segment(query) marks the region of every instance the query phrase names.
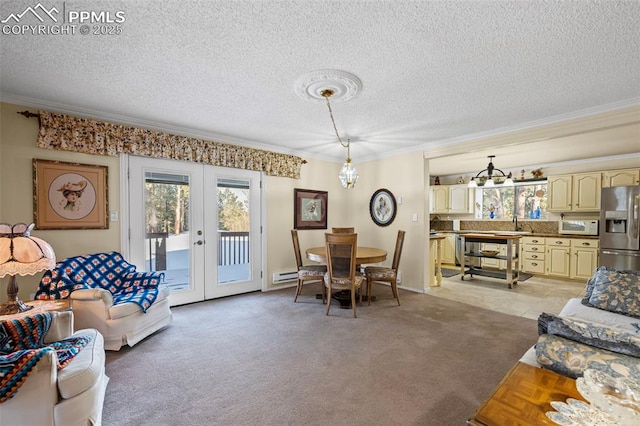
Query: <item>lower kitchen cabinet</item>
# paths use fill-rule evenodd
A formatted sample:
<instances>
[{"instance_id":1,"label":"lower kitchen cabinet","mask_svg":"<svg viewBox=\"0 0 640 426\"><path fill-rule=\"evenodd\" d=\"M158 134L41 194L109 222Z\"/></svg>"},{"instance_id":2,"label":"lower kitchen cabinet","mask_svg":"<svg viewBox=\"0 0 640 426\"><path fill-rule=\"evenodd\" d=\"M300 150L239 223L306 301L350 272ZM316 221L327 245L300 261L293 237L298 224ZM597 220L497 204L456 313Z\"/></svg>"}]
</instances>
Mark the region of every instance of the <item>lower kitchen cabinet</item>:
<instances>
[{"instance_id":1,"label":"lower kitchen cabinet","mask_svg":"<svg viewBox=\"0 0 640 426\"><path fill-rule=\"evenodd\" d=\"M442 241L442 264L455 265L455 234L447 234L446 237Z\"/></svg>"},{"instance_id":2,"label":"lower kitchen cabinet","mask_svg":"<svg viewBox=\"0 0 640 426\"><path fill-rule=\"evenodd\" d=\"M547 274L550 275L568 278L570 277L571 251L571 239L565 238L546 238L546 266Z\"/></svg>"},{"instance_id":3,"label":"lower kitchen cabinet","mask_svg":"<svg viewBox=\"0 0 640 426\"><path fill-rule=\"evenodd\" d=\"M583 279L587 280L592 277L594 271L598 265L598 253L599 241L597 240L583 239L571 239L571 273L570 277L573 279Z\"/></svg>"},{"instance_id":4,"label":"lower kitchen cabinet","mask_svg":"<svg viewBox=\"0 0 640 426\"><path fill-rule=\"evenodd\" d=\"M522 237L522 266L521 270L524 272L542 275L546 274L545 253L546 250L545 245L545 238L539 237Z\"/></svg>"}]
</instances>

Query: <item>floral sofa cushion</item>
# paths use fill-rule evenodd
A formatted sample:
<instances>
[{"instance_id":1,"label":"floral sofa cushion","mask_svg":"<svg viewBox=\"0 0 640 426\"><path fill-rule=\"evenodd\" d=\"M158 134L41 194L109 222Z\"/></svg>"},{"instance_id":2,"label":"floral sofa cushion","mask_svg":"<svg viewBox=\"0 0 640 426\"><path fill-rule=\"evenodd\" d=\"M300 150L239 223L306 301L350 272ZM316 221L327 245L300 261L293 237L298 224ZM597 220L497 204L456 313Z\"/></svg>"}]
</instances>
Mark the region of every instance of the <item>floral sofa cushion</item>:
<instances>
[{"instance_id":1,"label":"floral sofa cushion","mask_svg":"<svg viewBox=\"0 0 640 426\"><path fill-rule=\"evenodd\" d=\"M559 317L551 314L543 313L538 317L538 331L540 335L545 334L550 334L562 337L594 347L640 358L640 332L633 333L605 325L573 318Z\"/></svg>"},{"instance_id":2,"label":"floral sofa cushion","mask_svg":"<svg viewBox=\"0 0 640 426\"><path fill-rule=\"evenodd\" d=\"M591 280L588 281L585 297L588 298L588 305L597 308L630 316L640 318L640 272L627 270L623 271L608 267L599 267L595 272Z\"/></svg>"},{"instance_id":3,"label":"floral sofa cushion","mask_svg":"<svg viewBox=\"0 0 640 426\"><path fill-rule=\"evenodd\" d=\"M601 371L612 377L626 377L640 380L640 359L591 346L555 335L549 334L542 334L535 346L537 362L544 367L563 375L574 378L580 377L586 369L593 369Z\"/></svg>"},{"instance_id":4,"label":"floral sofa cushion","mask_svg":"<svg viewBox=\"0 0 640 426\"><path fill-rule=\"evenodd\" d=\"M131 302L139 305L145 313L156 299L158 294L158 286L164 278L164 274L155 272L136 272L136 266L126 262L120 253L114 252L78 256L65 259L57 263L55 269L45 272L35 296L36 299L59 299L68 298L74 290L82 289L101 288L107 290L113 295L114 305Z\"/></svg>"}]
</instances>

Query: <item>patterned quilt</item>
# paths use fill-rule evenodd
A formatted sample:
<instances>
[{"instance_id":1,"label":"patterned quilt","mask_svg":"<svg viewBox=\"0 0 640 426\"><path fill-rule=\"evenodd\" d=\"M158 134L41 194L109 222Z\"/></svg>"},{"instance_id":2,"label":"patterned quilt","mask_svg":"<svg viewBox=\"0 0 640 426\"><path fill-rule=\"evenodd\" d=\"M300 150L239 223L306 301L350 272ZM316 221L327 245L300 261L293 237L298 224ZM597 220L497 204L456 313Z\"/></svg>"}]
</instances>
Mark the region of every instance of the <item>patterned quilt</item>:
<instances>
[{"instance_id":1,"label":"patterned quilt","mask_svg":"<svg viewBox=\"0 0 640 426\"><path fill-rule=\"evenodd\" d=\"M49 313L38 313L21 318L0 321L0 404L12 398L26 380L39 360L48 352L55 352L57 356L57 368L62 369L68 364L91 339L83 336L61 340L48 345L44 343L44 339L50 327L53 315Z\"/></svg>"},{"instance_id":2,"label":"patterned quilt","mask_svg":"<svg viewBox=\"0 0 640 426\"><path fill-rule=\"evenodd\" d=\"M158 294L158 286L164 277L164 273L152 272L136 272L136 266L126 262L121 254L117 252L110 252L85 255L67 258L57 263L55 269L45 272L35 296L36 299L61 299L68 298L73 290L82 289L101 288L107 290L113 295L114 305L130 302L138 304L144 312L153 304Z\"/></svg>"}]
</instances>

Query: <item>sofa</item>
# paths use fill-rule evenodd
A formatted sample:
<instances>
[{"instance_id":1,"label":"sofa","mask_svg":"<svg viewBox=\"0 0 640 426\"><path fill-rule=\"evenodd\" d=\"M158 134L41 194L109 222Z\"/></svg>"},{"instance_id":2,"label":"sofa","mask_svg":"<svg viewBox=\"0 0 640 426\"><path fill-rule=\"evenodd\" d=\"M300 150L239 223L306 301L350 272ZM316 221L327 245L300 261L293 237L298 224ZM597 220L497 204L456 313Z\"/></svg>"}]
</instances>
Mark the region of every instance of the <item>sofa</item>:
<instances>
[{"instance_id":1,"label":"sofa","mask_svg":"<svg viewBox=\"0 0 640 426\"><path fill-rule=\"evenodd\" d=\"M0 404L0 425L101 425L102 412L105 392L109 379L105 373L105 360L104 341L101 334L96 329L86 329L73 332L74 324L72 311L49 313L50 326L44 335L43 344L51 344L69 338L73 341L80 338L82 346L62 368L58 369L58 364L62 358L59 352L47 349L36 362L34 358L20 365L34 365L30 372L21 378L22 384L13 395ZM6 335L4 327L2 334L6 343Z\"/></svg>"},{"instance_id":2,"label":"sofa","mask_svg":"<svg viewBox=\"0 0 640 426\"><path fill-rule=\"evenodd\" d=\"M598 267L587 283L583 298L573 298L569 300L558 315L543 313L538 319L539 341L524 354L520 361L535 366L549 369L565 376L574 378L581 377L586 369L598 370L611 377L626 377L640 382L640 271L622 271L607 267Z\"/></svg>"},{"instance_id":3,"label":"sofa","mask_svg":"<svg viewBox=\"0 0 640 426\"><path fill-rule=\"evenodd\" d=\"M136 266L128 263L119 252L107 252L70 257L57 263L54 269L45 273L35 295L35 299L61 299L70 298L77 328L95 328L104 336L105 349L117 351L124 345L132 346L171 323L172 319L169 302L169 289L158 287L165 275L157 272L138 272Z\"/></svg>"}]
</instances>

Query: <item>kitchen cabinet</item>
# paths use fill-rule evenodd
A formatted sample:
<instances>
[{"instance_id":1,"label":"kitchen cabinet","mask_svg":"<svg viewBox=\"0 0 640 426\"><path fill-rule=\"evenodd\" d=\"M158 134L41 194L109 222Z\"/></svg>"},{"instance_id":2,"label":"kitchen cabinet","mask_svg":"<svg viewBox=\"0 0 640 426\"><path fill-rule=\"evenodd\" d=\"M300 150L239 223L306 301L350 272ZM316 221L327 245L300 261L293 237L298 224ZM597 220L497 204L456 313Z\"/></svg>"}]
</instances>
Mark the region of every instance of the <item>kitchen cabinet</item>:
<instances>
[{"instance_id":1,"label":"kitchen cabinet","mask_svg":"<svg viewBox=\"0 0 640 426\"><path fill-rule=\"evenodd\" d=\"M543 275L546 273L545 254L546 249L545 246L545 238L537 237L522 237L522 271L535 274Z\"/></svg>"},{"instance_id":2,"label":"kitchen cabinet","mask_svg":"<svg viewBox=\"0 0 640 426\"><path fill-rule=\"evenodd\" d=\"M565 238L546 238L546 270L548 275L558 276L568 278L570 277L571 251L571 239Z\"/></svg>"},{"instance_id":3,"label":"kitchen cabinet","mask_svg":"<svg viewBox=\"0 0 640 426\"><path fill-rule=\"evenodd\" d=\"M600 211L600 195L602 184L602 175L599 171L595 173L582 173L570 175L549 176L548 181L548 211L557 211L561 212L574 211Z\"/></svg>"},{"instance_id":4,"label":"kitchen cabinet","mask_svg":"<svg viewBox=\"0 0 640 426\"><path fill-rule=\"evenodd\" d=\"M630 169L612 170L603 172L602 187L627 186L640 184L640 167L635 169Z\"/></svg>"},{"instance_id":5,"label":"kitchen cabinet","mask_svg":"<svg viewBox=\"0 0 640 426\"><path fill-rule=\"evenodd\" d=\"M598 253L599 241L594 239L571 239L571 271L570 278L575 279L583 279L587 280L592 277L594 271L598 265Z\"/></svg>"},{"instance_id":6,"label":"kitchen cabinet","mask_svg":"<svg viewBox=\"0 0 640 426\"><path fill-rule=\"evenodd\" d=\"M442 264L455 265L455 234L447 234L445 239L442 240Z\"/></svg>"},{"instance_id":7,"label":"kitchen cabinet","mask_svg":"<svg viewBox=\"0 0 640 426\"><path fill-rule=\"evenodd\" d=\"M467 185L435 185L431 187L431 194L430 213L464 214L473 213L473 190L469 189Z\"/></svg>"}]
</instances>

